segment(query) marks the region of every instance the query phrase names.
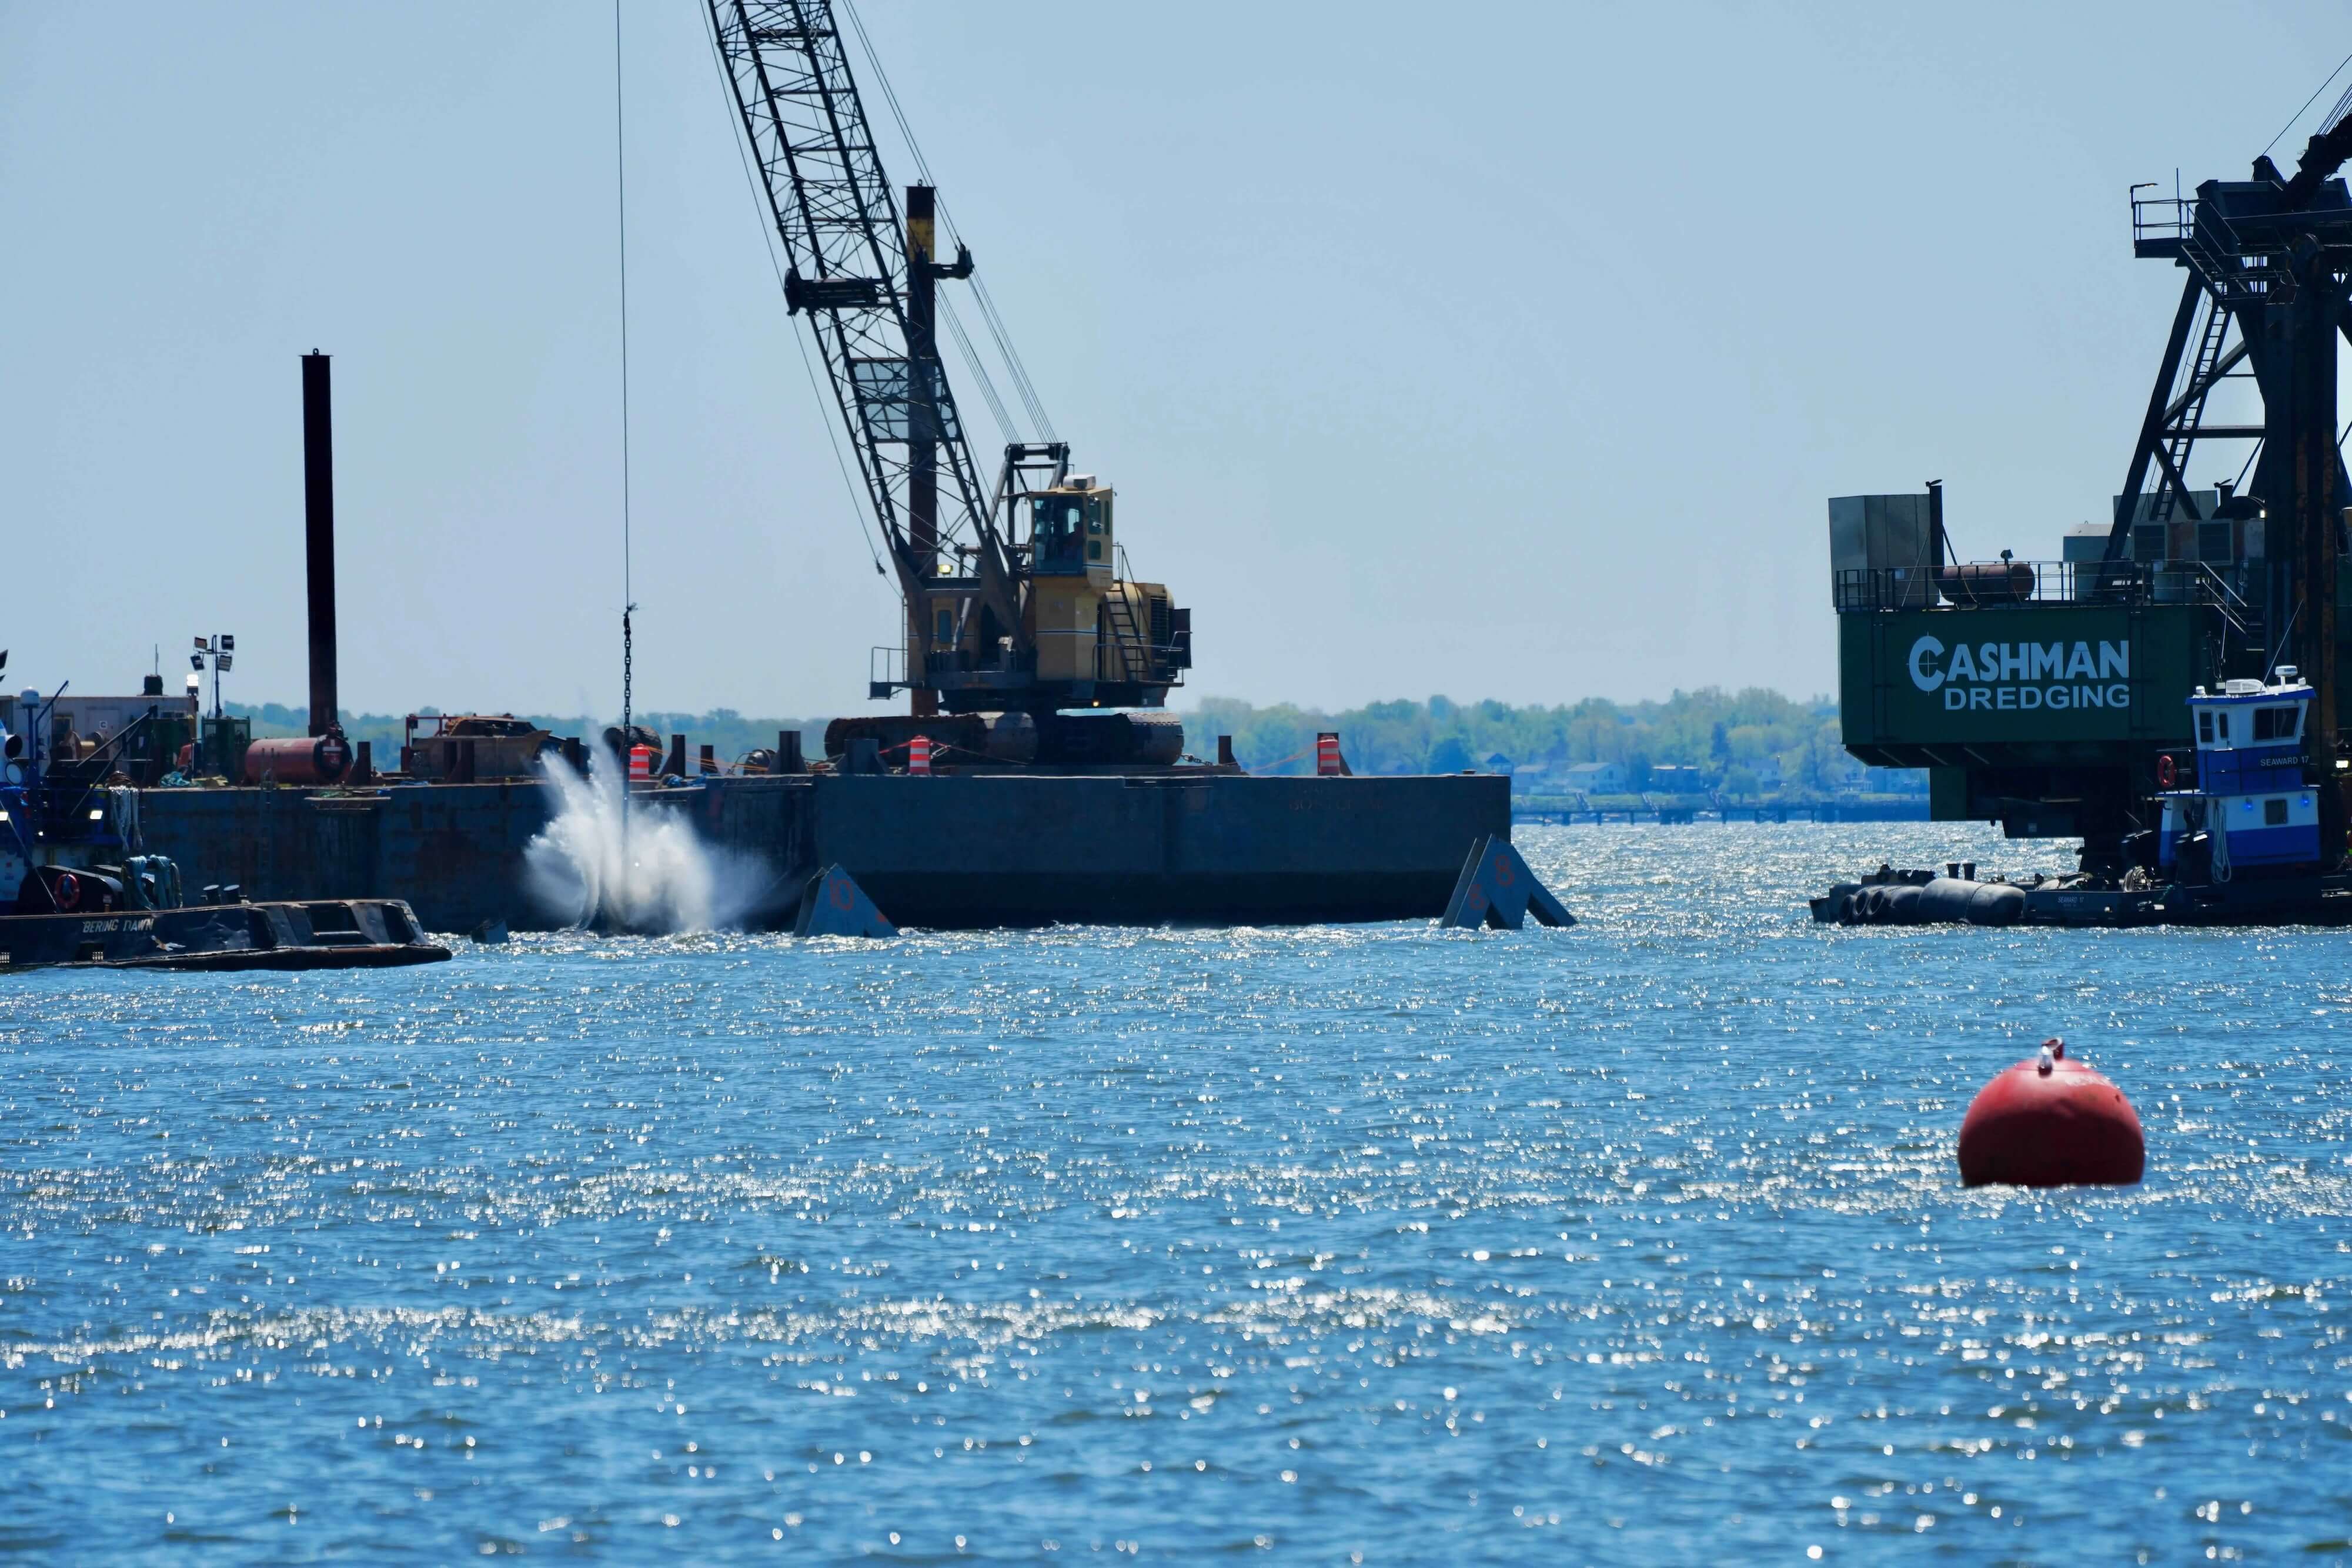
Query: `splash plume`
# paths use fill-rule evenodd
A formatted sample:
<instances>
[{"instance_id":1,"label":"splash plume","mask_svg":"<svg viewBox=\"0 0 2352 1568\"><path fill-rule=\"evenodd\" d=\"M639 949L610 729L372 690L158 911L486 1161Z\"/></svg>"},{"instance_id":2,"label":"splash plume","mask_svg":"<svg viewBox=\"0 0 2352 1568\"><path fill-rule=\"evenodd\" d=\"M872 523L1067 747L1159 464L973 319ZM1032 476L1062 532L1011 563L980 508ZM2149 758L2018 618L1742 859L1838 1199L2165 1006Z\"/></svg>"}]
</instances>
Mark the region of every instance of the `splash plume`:
<instances>
[{"instance_id":1,"label":"splash plume","mask_svg":"<svg viewBox=\"0 0 2352 1568\"><path fill-rule=\"evenodd\" d=\"M767 883L756 861L705 845L688 819L675 810L628 802L619 768L599 750L592 754L589 775L584 778L557 756L542 761L542 784L554 809L551 821L525 848L526 885L544 915L574 926L648 934L703 931L734 926L756 910Z\"/></svg>"}]
</instances>

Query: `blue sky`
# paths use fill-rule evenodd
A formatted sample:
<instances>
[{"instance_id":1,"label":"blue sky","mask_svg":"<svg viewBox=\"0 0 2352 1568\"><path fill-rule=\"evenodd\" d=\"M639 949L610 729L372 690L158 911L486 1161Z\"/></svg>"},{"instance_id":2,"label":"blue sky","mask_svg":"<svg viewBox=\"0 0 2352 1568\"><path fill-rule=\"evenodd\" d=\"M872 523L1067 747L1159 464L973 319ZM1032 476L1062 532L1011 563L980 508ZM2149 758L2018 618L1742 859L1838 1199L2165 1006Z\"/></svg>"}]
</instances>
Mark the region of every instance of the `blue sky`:
<instances>
[{"instance_id":1,"label":"blue sky","mask_svg":"<svg viewBox=\"0 0 2352 1568\"><path fill-rule=\"evenodd\" d=\"M1809 6L890 5L859 11L1060 433L1118 488L1132 561L1195 608L1194 694L1337 705L1435 693L1528 703L1759 683L1805 695L1834 685L1823 497L1945 480L1962 550L2044 557L2119 484L2179 279L2129 256L2128 184L2238 176L2352 44L2340 5ZM0 501L10 572L8 680L119 689L201 631L239 635L231 696L299 702L303 675L298 355L315 345L335 355L345 706L608 711L618 706L619 480L611 9L505 4L76 7L0 3ZM685 0L625 0L639 704L772 713L863 711L868 648L894 636L894 595L872 568L779 297L698 7ZM2278 144L2287 165L2341 82Z\"/></svg>"}]
</instances>

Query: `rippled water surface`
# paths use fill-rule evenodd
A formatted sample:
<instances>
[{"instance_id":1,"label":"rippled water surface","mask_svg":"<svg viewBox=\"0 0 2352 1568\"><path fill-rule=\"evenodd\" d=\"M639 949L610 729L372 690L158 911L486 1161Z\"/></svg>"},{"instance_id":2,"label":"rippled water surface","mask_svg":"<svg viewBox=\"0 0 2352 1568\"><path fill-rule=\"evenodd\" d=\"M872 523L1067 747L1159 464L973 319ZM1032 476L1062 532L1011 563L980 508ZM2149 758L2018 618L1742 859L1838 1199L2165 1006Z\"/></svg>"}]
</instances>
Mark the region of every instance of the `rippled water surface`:
<instances>
[{"instance_id":1,"label":"rippled water surface","mask_svg":"<svg viewBox=\"0 0 2352 1568\"><path fill-rule=\"evenodd\" d=\"M1231 1552L1328 1561L1995 1558L2352 1557L2352 1152L2343 1078L2352 976L2343 933L2176 934L1815 928L1799 900L1881 854L2030 865L2017 849L1925 826L1524 829L1521 844L1587 922L1572 931L1443 936L1424 926L912 936L887 946L751 937L524 940L419 971L313 977L12 977L0 990L0 1548L54 1559L549 1556L605 1559L1203 1557ZM1969 1095L2048 1032L2115 1078L2137 1104L2151 1142L2143 1186L2046 1195L1959 1188L1950 1149Z\"/></svg>"}]
</instances>

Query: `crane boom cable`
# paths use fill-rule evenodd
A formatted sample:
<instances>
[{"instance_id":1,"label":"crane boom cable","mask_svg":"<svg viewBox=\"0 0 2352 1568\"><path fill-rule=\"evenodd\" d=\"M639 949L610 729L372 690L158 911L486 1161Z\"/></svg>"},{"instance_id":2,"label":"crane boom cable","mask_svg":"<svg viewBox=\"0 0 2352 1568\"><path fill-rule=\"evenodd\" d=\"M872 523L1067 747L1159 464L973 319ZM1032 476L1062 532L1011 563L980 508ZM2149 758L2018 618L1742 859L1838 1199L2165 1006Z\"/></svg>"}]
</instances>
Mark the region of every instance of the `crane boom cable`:
<instances>
[{"instance_id":1,"label":"crane boom cable","mask_svg":"<svg viewBox=\"0 0 2352 1568\"><path fill-rule=\"evenodd\" d=\"M937 609L954 612L955 636L968 641L966 599L988 617L978 634L991 655L1024 625L1021 563L1002 534L939 340L949 337L982 383L978 399L1003 431L1013 427L1016 409L982 333L934 293L938 278L969 277L968 247L956 246L954 265L940 266L940 214L928 184L902 202L885 168L869 98L881 81L887 118L905 130L905 115L877 63L866 77L856 17L844 18L844 0L705 0L714 47L740 120L739 156L772 230L771 269L780 271L789 315L809 314L818 358L862 485L862 511L876 525L906 606L905 645L930 660ZM918 145L891 152L929 175Z\"/></svg>"},{"instance_id":2,"label":"crane boom cable","mask_svg":"<svg viewBox=\"0 0 2352 1568\"><path fill-rule=\"evenodd\" d=\"M867 486L869 502L902 573L917 570L901 513L910 503L912 455L891 453L914 403L905 369L913 343L908 256L896 203L878 155L832 0L709 0L719 47L790 268L815 288L862 278L879 292L866 298L831 298L794 307L810 310L835 396ZM941 425L937 442L950 505L935 518L940 540L992 531L977 470L955 413L951 388L940 375L926 401L935 404Z\"/></svg>"},{"instance_id":3,"label":"crane boom cable","mask_svg":"<svg viewBox=\"0 0 2352 1568\"><path fill-rule=\"evenodd\" d=\"M819 405L820 418L860 532L877 574L887 576L871 525L841 448L835 424L837 411L830 405L816 377L803 335L788 327L788 334L797 349L807 381ZM776 237L765 217L766 208L753 169L742 123L736 116L730 115L730 138L737 149L762 242L781 294L785 291L785 271L776 250ZM707 6L704 10L706 35L713 46L715 64L724 83L729 77L725 57Z\"/></svg>"},{"instance_id":4,"label":"crane boom cable","mask_svg":"<svg viewBox=\"0 0 2352 1568\"><path fill-rule=\"evenodd\" d=\"M2264 148L2262 155L2266 156L2288 132L2347 65L2352 65L2352 54L2348 54L2329 74ZM2330 120L2339 117L2337 112L2331 110ZM2337 108L2339 111L2346 106L2340 102ZM2323 131L2328 127L2322 125Z\"/></svg>"},{"instance_id":5,"label":"crane boom cable","mask_svg":"<svg viewBox=\"0 0 2352 1568\"><path fill-rule=\"evenodd\" d=\"M1052 424L983 282L976 271L970 279L984 319L1016 392L1039 434L1046 440L1054 439ZM886 104L925 183L938 186L881 61L851 0L839 0L840 10L846 16ZM960 232L943 197L936 198L938 217L951 239L960 241Z\"/></svg>"},{"instance_id":6,"label":"crane boom cable","mask_svg":"<svg viewBox=\"0 0 2352 1568\"><path fill-rule=\"evenodd\" d=\"M1013 346L1010 335L985 284L976 272L971 280L975 297L981 306L984 320L1011 371L1016 389L1043 438L1048 441L1056 439L1053 426L1016 351Z\"/></svg>"},{"instance_id":7,"label":"crane boom cable","mask_svg":"<svg viewBox=\"0 0 2352 1568\"><path fill-rule=\"evenodd\" d=\"M967 364L972 371L1003 438L1008 444L1017 439L1015 427L995 385L950 301L943 298L938 301L940 315L945 320Z\"/></svg>"}]
</instances>

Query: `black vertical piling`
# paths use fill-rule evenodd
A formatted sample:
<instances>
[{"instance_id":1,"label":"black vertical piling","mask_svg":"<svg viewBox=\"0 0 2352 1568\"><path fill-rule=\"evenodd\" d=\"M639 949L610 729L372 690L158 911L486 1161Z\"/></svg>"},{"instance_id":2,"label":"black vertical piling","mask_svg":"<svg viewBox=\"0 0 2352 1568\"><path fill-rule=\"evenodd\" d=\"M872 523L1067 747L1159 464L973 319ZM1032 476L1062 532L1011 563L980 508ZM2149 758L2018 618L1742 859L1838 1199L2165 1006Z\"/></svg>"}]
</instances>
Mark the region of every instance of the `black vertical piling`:
<instances>
[{"instance_id":1,"label":"black vertical piling","mask_svg":"<svg viewBox=\"0 0 2352 1568\"><path fill-rule=\"evenodd\" d=\"M321 737L338 722L337 646L330 357L315 350L302 357L302 376L310 686L310 734Z\"/></svg>"}]
</instances>

